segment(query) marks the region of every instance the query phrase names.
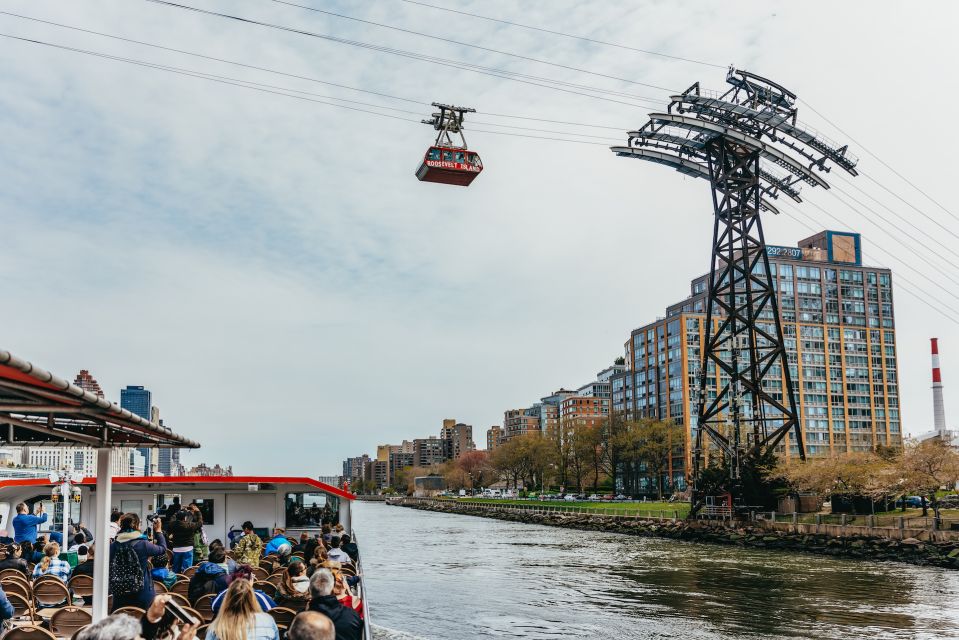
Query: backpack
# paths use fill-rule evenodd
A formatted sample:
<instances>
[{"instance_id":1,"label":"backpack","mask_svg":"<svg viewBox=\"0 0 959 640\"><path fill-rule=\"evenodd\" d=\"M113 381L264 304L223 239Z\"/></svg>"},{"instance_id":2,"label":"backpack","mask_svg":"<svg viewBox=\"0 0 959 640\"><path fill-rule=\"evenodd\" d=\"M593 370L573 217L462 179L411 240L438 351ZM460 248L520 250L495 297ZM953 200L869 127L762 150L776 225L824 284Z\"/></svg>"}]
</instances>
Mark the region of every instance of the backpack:
<instances>
[{"instance_id":1,"label":"backpack","mask_svg":"<svg viewBox=\"0 0 959 640\"><path fill-rule=\"evenodd\" d=\"M133 542L117 543L116 551L110 565L110 592L115 595L123 595L140 592L144 585L144 578L142 566L139 558L133 546Z\"/></svg>"},{"instance_id":2,"label":"backpack","mask_svg":"<svg viewBox=\"0 0 959 640\"><path fill-rule=\"evenodd\" d=\"M188 598L190 602L195 602L201 597L205 595L219 593L217 581L223 574L214 574L200 573L198 570L191 579L188 588Z\"/></svg>"}]
</instances>

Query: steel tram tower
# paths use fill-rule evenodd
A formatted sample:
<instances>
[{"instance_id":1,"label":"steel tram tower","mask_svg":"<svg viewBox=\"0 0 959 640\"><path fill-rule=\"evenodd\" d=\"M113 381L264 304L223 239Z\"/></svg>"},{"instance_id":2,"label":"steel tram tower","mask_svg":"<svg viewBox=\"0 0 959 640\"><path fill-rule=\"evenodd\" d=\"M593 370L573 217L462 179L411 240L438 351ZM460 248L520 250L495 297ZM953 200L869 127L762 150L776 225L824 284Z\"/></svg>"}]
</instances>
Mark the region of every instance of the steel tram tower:
<instances>
[{"instance_id":1,"label":"steel tram tower","mask_svg":"<svg viewBox=\"0 0 959 640\"><path fill-rule=\"evenodd\" d=\"M724 93L703 91L697 82L680 95L672 96L666 113L653 113L641 130L629 132L627 145L610 148L617 156L637 158L669 166L682 173L710 180L714 214L712 253L706 308L706 340L701 350L693 458L694 505L702 503L699 482L705 456L719 454L727 466L732 492L738 496L745 460L776 449L790 431L800 458L805 459L803 439L778 308L775 282L771 273L759 211L779 212L771 202L783 194L798 203L801 184L830 188L821 175L830 171L830 162L855 176L857 159L849 154L846 146L835 143L797 122L796 95L766 78L730 67L726 80L731 87Z\"/></svg>"}]
</instances>

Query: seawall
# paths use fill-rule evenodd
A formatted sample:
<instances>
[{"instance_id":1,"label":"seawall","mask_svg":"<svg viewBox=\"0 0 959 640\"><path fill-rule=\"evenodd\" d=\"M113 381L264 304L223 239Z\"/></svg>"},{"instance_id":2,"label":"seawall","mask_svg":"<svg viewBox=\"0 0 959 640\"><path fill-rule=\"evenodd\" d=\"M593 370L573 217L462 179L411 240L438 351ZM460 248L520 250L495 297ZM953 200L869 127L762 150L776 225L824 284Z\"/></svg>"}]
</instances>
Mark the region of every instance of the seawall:
<instances>
[{"instance_id":1,"label":"seawall","mask_svg":"<svg viewBox=\"0 0 959 640\"><path fill-rule=\"evenodd\" d=\"M393 499L388 504L429 511L486 517L507 521L643 536L754 548L762 548L882 561L904 562L917 565L959 569L959 539L951 532L916 531L923 539L906 534L913 532L898 530L894 535L880 535L879 530L866 527L846 527L764 522L747 523L713 520L691 520L562 513L517 509L495 505L423 499Z\"/></svg>"}]
</instances>

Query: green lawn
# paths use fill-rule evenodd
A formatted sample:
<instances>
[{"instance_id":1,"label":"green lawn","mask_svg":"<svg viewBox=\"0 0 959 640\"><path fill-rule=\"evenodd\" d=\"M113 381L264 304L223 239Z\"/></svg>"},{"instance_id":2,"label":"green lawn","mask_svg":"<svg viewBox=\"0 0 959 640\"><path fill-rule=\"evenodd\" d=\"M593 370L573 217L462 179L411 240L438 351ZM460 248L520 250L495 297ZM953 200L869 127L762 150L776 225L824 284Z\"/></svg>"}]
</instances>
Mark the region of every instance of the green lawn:
<instances>
[{"instance_id":1,"label":"green lawn","mask_svg":"<svg viewBox=\"0 0 959 640\"><path fill-rule=\"evenodd\" d=\"M630 515L653 515L658 516L664 511L666 517L671 517L674 512L678 512L678 517L685 518L689 511L691 505L686 502L669 503L665 502L648 502L644 503L622 502L556 501L522 500L475 498L450 498L449 500L461 503L473 503L497 505L503 506L510 505L522 505L530 508L541 507L556 507L560 510L567 509L571 511L587 511L595 513L612 513Z\"/></svg>"}]
</instances>

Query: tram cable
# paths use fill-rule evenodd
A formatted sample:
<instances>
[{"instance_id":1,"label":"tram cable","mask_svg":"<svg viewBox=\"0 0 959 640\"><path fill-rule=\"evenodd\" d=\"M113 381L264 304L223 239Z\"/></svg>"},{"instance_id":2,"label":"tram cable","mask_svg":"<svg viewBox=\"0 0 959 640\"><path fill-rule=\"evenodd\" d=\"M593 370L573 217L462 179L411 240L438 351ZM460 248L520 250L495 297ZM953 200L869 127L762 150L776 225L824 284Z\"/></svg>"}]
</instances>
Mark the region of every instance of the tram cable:
<instances>
[{"instance_id":1,"label":"tram cable","mask_svg":"<svg viewBox=\"0 0 959 640\"><path fill-rule=\"evenodd\" d=\"M329 81L251 64L140 40L125 37L43 19L0 10L0 15L26 20L75 31L194 57L300 80L316 83L419 105L429 105L426 100L410 98ZM627 128L621 126L617 127L606 125L540 118L520 115L488 112L483 111L483 115L503 118L524 120L610 130L622 132ZM409 113L421 113L418 111L405 111ZM330 98L347 101L346 98ZM381 108L387 109L390 107L382 106ZM291 91L298 91L293 89L287 89Z\"/></svg>"},{"instance_id":2,"label":"tram cable","mask_svg":"<svg viewBox=\"0 0 959 640\"><path fill-rule=\"evenodd\" d=\"M618 103L635 108L646 105L636 104L635 101L652 103L657 109L661 103L661 99L643 96L537 76L445 58L349 39L261 21L176 3L169 0L143 0L151 3L249 24L316 38L328 41L366 49L439 65L544 87L552 89ZM570 89L563 89L562 86L626 97L635 102L630 102L584 93ZM530 80L551 83L547 85L539 84Z\"/></svg>"},{"instance_id":3,"label":"tram cable","mask_svg":"<svg viewBox=\"0 0 959 640\"><path fill-rule=\"evenodd\" d=\"M610 79L660 90L674 94L675 90L657 85L610 75L591 70L585 69L511 52L456 40L370 20L292 2L288 0L269 0L274 3L302 9L330 16L397 31L461 46L512 57L519 59ZM165 0L147 0L164 4L176 4Z\"/></svg>"},{"instance_id":4,"label":"tram cable","mask_svg":"<svg viewBox=\"0 0 959 640\"><path fill-rule=\"evenodd\" d=\"M936 312L945 319L959 326L959 312L943 302L898 272L894 279L907 283L909 287L896 286L896 291L902 291ZM810 225L784 209L783 214L800 224L813 233L818 233L823 226L821 222L811 216L800 208L790 204L794 212L802 215L814 224ZM944 312L943 308L951 310L958 315L950 316ZM871 261L875 261L873 257L863 251L863 257ZM922 272L915 269L906 264L901 262L901 264L922 275ZM925 297L919 295L914 292L919 290ZM890 255L885 250L880 248L885 254Z\"/></svg>"},{"instance_id":5,"label":"tram cable","mask_svg":"<svg viewBox=\"0 0 959 640\"><path fill-rule=\"evenodd\" d=\"M944 206L916 184L900 173L844 130L807 102L800 98L799 100L818 116L827 123L857 145L866 153L946 213L955 220L959 221L959 217ZM888 192L892 195L941 227L942 225L923 212L878 181L867 175L868 179Z\"/></svg>"},{"instance_id":6,"label":"tram cable","mask_svg":"<svg viewBox=\"0 0 959 640\"><path fill-rule=\"evenodd\" d=\"M676 55L609 42L584 36L576 35L492 17L426 3L415 0L400 0L406 3L462 15L516 27L564 37L635 52L715 68L726 69L728 65L723 65Z\"/></svg>"}]
</instances>

